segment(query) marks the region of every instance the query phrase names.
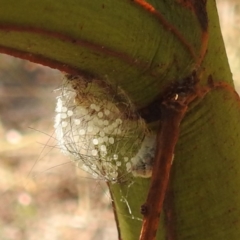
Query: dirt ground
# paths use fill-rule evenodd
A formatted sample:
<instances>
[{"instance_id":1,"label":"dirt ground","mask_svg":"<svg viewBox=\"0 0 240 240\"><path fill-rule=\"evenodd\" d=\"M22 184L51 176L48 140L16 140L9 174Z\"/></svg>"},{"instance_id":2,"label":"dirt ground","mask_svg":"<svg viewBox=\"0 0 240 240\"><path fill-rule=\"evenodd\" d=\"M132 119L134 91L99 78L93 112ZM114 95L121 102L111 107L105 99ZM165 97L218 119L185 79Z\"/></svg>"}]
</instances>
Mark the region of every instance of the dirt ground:
<instances>
[{"instance_id":1,"label":"dirt ground","mask_svg":"<svg viewBox=\"0 0 240 240\"><path fill-rule=\"evenodd\" d=\"M53 131L53 124L56 95L54 91L61 85L62 76L59 72L21 60L2 55L0 59L0 76L1 80L0 97L0 117L1 121L0 130L1 137L0 146L0 235L0 240L55 240L83 239L88 240L100 240L117 239L117 234L111 207L111 201L104 183L93 179L84 172L75 168L71 161L57 149Z\"/></svg>"},{"instance_id":2,"label":"dirt ground","mask_svg":"<svg viewBox=\"0 0 240 240\"><path fill-rule=\"evenodd\" d=\"M57 71L24 61L0 54L0 197L0 240L67 240L71 239L98 240L117 240L117 232L111 208L111 200L104 182L94 180L84 172L76 168L57 148L53 133L53 124L56 95L54 91L61 85L62 75ZM239 90L240 68L240 42L235 40L240 38L240 3L236 1L218 0L219 11L226 47L236 86Z\"/></svg>"}]
</instances>

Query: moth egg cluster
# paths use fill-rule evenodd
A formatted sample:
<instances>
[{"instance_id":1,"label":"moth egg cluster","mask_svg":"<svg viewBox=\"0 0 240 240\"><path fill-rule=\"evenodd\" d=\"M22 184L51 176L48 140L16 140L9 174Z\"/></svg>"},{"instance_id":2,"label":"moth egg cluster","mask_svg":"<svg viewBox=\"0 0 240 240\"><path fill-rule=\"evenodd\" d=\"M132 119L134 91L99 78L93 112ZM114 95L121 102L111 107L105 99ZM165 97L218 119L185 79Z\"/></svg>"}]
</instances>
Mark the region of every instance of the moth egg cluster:
<instances>
[{"instance_id":1,"label":"moth egg cluster","mask_svg":"<svg viewBox=\"0 0 240 240\"><path fill-rule=\"evenodd\" d=\"M131 172L134 164L131 160L134 153L136 154L136 149L141 143L146 133L146 128L145 123L141 118L129 119L126 117L126 113L122 112L115 101L107 100L103 98L95 97L92 93L80 92L77 93L68 82L63 88L60 95L57 99L55 126L59 146L65 154L71 155L77 166L90 173L95 177L99 177L111 182L115 182L121 177L121 173Z\"/></svg>"}]
</instances>

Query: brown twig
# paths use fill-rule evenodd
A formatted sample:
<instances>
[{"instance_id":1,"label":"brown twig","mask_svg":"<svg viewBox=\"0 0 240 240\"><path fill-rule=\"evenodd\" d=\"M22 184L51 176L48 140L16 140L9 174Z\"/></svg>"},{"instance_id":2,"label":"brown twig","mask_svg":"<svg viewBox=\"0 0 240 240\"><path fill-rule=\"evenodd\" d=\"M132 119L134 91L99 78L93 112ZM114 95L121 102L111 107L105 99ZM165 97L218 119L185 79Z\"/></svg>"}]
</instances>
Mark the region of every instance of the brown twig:
<instances>
[{"instance_id":1,"label":"brown twig","mask_svg":"<svg viewBox=\"0 0 240 240\"><path fill-rule=\"evenodd\" d=\"M167 90L165 98L161 104L162 116L161 126L158 132L156 142L157 140L157 146L152 174L152 178L146 202L141 206L141 212L144 216L143 223L139 240L152 240L156 239L156 235L159 223L160 214L163 206L163 203L168 185L170 172L176 144L179 136L180 124L186 113L190 102L192 102L198 95L198 88L197 86L198 80L194 72L194 74L187 78L180 84L176 84L172 86Z\"/></svg>"}]
</instances>

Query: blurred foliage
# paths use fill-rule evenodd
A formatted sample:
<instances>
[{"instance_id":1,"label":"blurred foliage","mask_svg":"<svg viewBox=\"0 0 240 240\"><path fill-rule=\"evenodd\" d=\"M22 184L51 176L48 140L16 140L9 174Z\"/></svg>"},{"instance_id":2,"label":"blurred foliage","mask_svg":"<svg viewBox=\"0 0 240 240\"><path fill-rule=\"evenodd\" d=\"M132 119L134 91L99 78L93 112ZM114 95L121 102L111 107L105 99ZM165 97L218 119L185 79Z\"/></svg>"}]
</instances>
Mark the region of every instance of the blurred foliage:
<instances>
[{"instance_id":1,"label":"blurred foliage","mask_svg":"<svg viewBox=\"0 0 240 240\"><path fill-rule=\"evenodd\" d=\"M240 39L240 4L239 0L217 0L217 4L220 20L221 28L224 40L228 58L233 75L233 77L237 91L240 92L240 41L237 40Z\"/></svg>"}]
</instances>

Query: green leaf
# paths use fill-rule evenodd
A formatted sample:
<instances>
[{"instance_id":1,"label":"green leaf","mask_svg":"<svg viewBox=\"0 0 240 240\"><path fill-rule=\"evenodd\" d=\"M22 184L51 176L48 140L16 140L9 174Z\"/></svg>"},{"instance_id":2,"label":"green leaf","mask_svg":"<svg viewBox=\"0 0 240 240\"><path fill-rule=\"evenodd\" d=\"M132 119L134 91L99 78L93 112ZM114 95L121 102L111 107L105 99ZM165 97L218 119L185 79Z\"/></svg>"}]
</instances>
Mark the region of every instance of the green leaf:
<instances>
[{"instance_id":1,"label":"green leaf","mask_svg":"<svg viewBox=\"0 0 240 240\"><path fill-rule=\"evenodd\" d=\"M86 72L101 78L107 78L115 84L121 85L130 95L138 105L144 105L155 97L161 88L171 79L185 76L194 65L193 58L190 53L174 34L161 23L159 19L132 1L128 0L120 1L116 0L104 1L94 1L82 0L81 2L72 0L67 3L60 1L56 2L44 0L40 2L24 1L17 3L13 1L1 1L2 8L0 10L1 21L0 30L0 41L1 51L13 55L22 57L70 72ZM178 27L187 44L194 46L197 55L201 42L201 33L196 18L188 12L184 12L179 5L177 9L172 8L173 2L166 3L155 2L157 9L161 9L167 20L169 27ZM139 96L138 91L146 90ZM181 24L178 23L181 18ZM184 34L190 32L192 34Z\"/></svg>"}]
</instances>

